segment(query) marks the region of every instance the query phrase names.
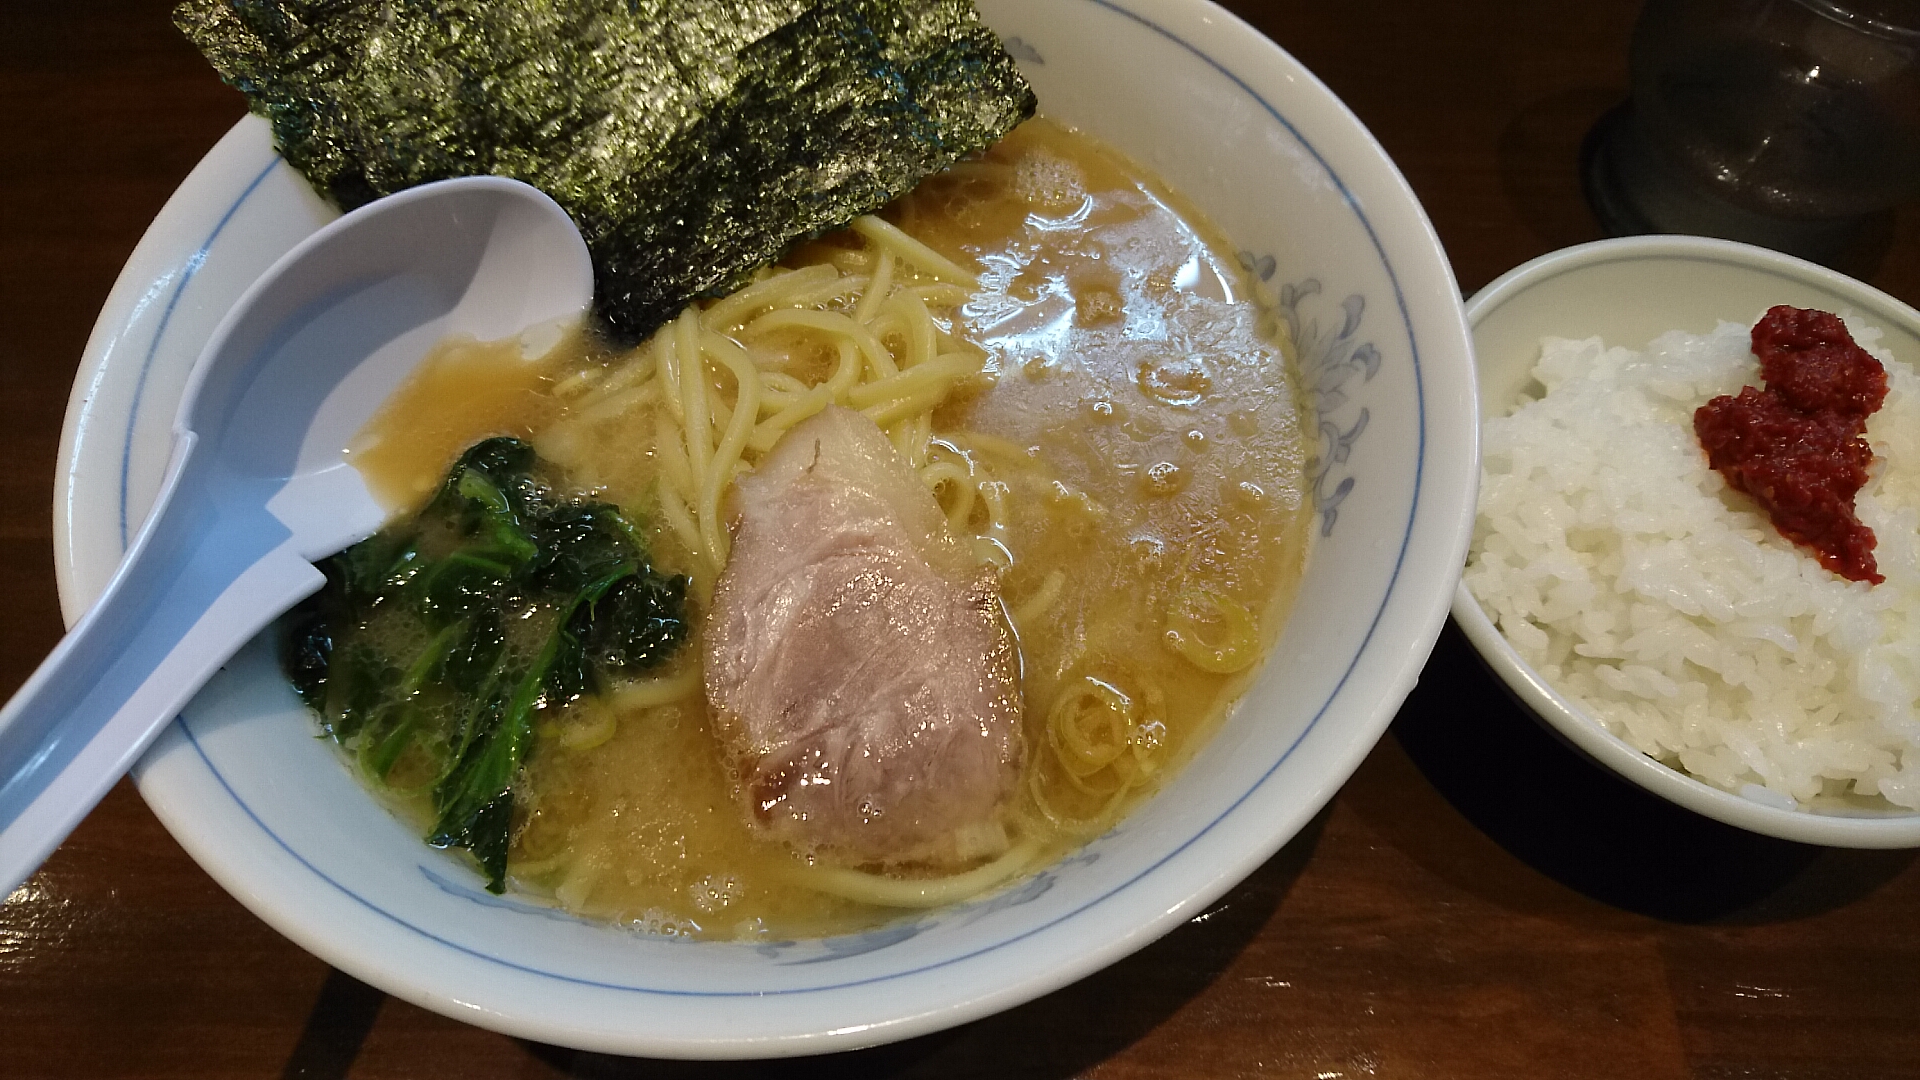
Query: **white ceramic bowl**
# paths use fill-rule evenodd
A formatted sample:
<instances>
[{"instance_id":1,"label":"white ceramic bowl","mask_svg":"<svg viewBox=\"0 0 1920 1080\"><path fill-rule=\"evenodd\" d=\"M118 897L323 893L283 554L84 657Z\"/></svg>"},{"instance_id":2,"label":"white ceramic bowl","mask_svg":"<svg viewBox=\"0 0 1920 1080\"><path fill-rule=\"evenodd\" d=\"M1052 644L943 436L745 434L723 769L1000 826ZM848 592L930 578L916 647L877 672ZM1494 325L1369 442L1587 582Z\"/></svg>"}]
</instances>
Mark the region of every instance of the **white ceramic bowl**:
<instances>
[{"instance_id":1,"label":"white ceramic bowl","mask_svg":"<svg viewBox=\"0 0 1920 1080\"><path fill-rule=\"evenodd\" d=\"M260 917L328 962L384 990L444 1014L527 1038L616 1053L727 1058L817 1052L883 1042L950 1026L1034 998L1122 957L1196 914L1290 839L1327 802L1382 733L1428 656L1464 558L1477 475L1475 398L1468 335L1447 261L1415 198L1378 145L1330 92L1259 33L1201 0L984 0L980 6L1032 79L1046 113L1092 132L1152 168L1211 216L1262 281L1273 316L1293 322L1319 422L1317 546L1288 629L1251 691L1206 748L1143 809L1069 859L998 895L849 938L758 944L672 941L586 923L526 902L487 895L466 865L434 851L372 802L314 733L260 641L246 649L163 737L135 772L143 795L193 858ZM193 172L136 249L102 313L70 404L56 505L60 583L69 619L96 595L153 495L181 382L213 323L254 276L332 213L272 154L264 125L245 120Z\"/></svg>"},{"instance_id":2,"label":"white ceramic bowl","mask_svg":"<svg viewBox=\"0 0 1920 1080\"><path fill-rule=\"evenodd\" d=\"M1710 332L1720 321L1749 322L1777 303L1857 313L1885 331L1884 344L1902 361L1920 368L1920 312L1873 288L1822 267L1761 248L1697 237L1648 236L1602 241L1550 253L1514 269L1477 293L1466 305L1475 341L1482 409L1488 417L1508 414L1529 382L1542 337L1602 337L1607 344L1639 350L1664 331ZM1453 616L1482 656L1519 699L1565 739L1620 775L1663 798L1725 823L1783 839L1840 847L1885 848L1920 846L1920 813L1788 809L1716 788L1642 754L1558 692L1524 662L1463 584L1457 586Z\"/></svg>"}]
</instances>

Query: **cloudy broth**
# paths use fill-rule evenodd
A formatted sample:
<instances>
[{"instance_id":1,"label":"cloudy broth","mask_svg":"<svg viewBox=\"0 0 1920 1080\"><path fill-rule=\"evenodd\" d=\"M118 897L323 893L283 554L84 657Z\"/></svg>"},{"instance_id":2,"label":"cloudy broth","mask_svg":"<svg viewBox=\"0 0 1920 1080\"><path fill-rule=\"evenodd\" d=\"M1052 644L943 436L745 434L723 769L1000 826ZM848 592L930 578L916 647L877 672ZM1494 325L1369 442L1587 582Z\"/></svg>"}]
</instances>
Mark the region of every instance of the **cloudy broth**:
<instances>
[{"instance_id":1,"label":"cloudy broth","mask_svg":"<svg viewBox=\"0 0 1920 1080\"><path fill-rule=\"evenodd\" d=\"M979 271L980 288L935 315L933 333L985 354L985 372L933 413L925 476L982 559L1001 566L1001 592L1020 645L1029 772L1002 825L1041 844L1037 869L1151 794L1205 739L1279 631L1307 554L1306 433L1285 348L1251 302L1232 250L1159 182L1090 139L1040 118L889 207L882 215L944 256ZM517 796L517 827L509 870L514 885L582 914L669 933L719 937L814 936L858 930L901 914L809 888L806 865L786 847L754 836L715 748L699 680L697 640L624 701L585 699L543 720ZM493 433L525 436L581 490L620 504L646 531L658 567L694 575L694 617L711 583L652 497L663 465L645 388L618 389L629 357L579 336L530 361L519 343L446 343L365 432L352 460L396 508L421 500L464 446ZM809 243L782 264L831 263L851 272L873 257L852 235ZM1139 721L1129 746L1116 748L1098 718L1118 701ZM796 343L785 371L830 364ZM1047 718L1069 725L1066 746ZM896 866L894 874L951 872Z\"/></svg>"}]
</instances>

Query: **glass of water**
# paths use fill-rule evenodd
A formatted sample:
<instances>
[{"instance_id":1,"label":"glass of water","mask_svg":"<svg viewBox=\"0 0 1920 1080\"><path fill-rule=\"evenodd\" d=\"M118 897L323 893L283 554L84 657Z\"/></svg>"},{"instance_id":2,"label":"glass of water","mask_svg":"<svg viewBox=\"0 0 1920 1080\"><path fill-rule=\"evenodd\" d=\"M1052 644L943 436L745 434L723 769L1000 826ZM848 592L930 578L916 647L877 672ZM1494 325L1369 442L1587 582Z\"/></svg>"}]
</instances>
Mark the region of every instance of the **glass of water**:
<instances>
[{"instance_id":1,"label":"glass of water","mask_svg":"<svg viewBox=\"0 0 1920 1080\"><path fill-rule=\"evenodd\" d=\"M1681 232L1746 241L1826 263L1844 262L1874 228L1885 231L1894 205L1920 195L1920 0L1648 0L1634 31L1630 54L1632 94L1629 104L1606 118L1590 137L1584 166L1587 194L1603 224L1614 234Z\"/></svg>"}]
</instances>

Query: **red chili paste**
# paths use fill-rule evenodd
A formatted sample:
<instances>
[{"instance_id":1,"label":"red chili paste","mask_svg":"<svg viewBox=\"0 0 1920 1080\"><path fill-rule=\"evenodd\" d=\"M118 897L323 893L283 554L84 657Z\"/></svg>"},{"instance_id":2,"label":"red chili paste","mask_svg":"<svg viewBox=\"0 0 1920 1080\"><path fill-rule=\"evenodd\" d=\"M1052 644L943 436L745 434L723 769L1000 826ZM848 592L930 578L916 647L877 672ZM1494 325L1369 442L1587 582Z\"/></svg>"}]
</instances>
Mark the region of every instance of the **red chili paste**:
<instances>
[{"instance_id":1,"label":"red chili paste","mask_svg":"<svg viewBox=\"0 0 1920 1080\"><path fill-rule=\"evenodd\" d=\"M1887 387L1884 367L1854 342L1841 319L1827 312L1780 306L1772 308L1752 329L1751 343L1767 385L1764 390L1748 386L1737 396L1718 396L1694 412L1694 428L1713 468L1766 509L1774 526L1790 541L1812 548L1823 566L1848 579L1879 584L1872 531L1855 517L1854 497L1867 480L1873 453L1863 437L1867 418L1882 405Z\"/></svg>"}]
</instances>

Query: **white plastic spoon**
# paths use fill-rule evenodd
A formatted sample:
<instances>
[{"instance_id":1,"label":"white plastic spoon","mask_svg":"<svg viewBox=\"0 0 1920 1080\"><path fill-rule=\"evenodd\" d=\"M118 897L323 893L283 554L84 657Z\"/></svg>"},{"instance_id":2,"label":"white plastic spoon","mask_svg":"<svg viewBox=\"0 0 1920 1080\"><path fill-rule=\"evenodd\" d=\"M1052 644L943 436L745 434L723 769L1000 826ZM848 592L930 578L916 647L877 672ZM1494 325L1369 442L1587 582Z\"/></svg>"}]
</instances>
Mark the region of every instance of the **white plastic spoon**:
<instances>
[{"instance_id":1,"label":"white plastic spoon","mask_svg":"<svg viewBox=\"0 0 1920 1080\"><path fill-rule=\"evenodd\" d=\"M456 334L489 341L581 316L592 298L592 270L587 249L566 213L539 190L511 180L477 176L426 185L384 198L328 224L284 256L244 293L215 330L187 380L168 466L156 503L102 596L0 712L0 897L30 875L215 671L247 641L325 581L312 562L368 536L386 517L344 455L349 441L438 340Z\"/></svg>"}]
</instances>

